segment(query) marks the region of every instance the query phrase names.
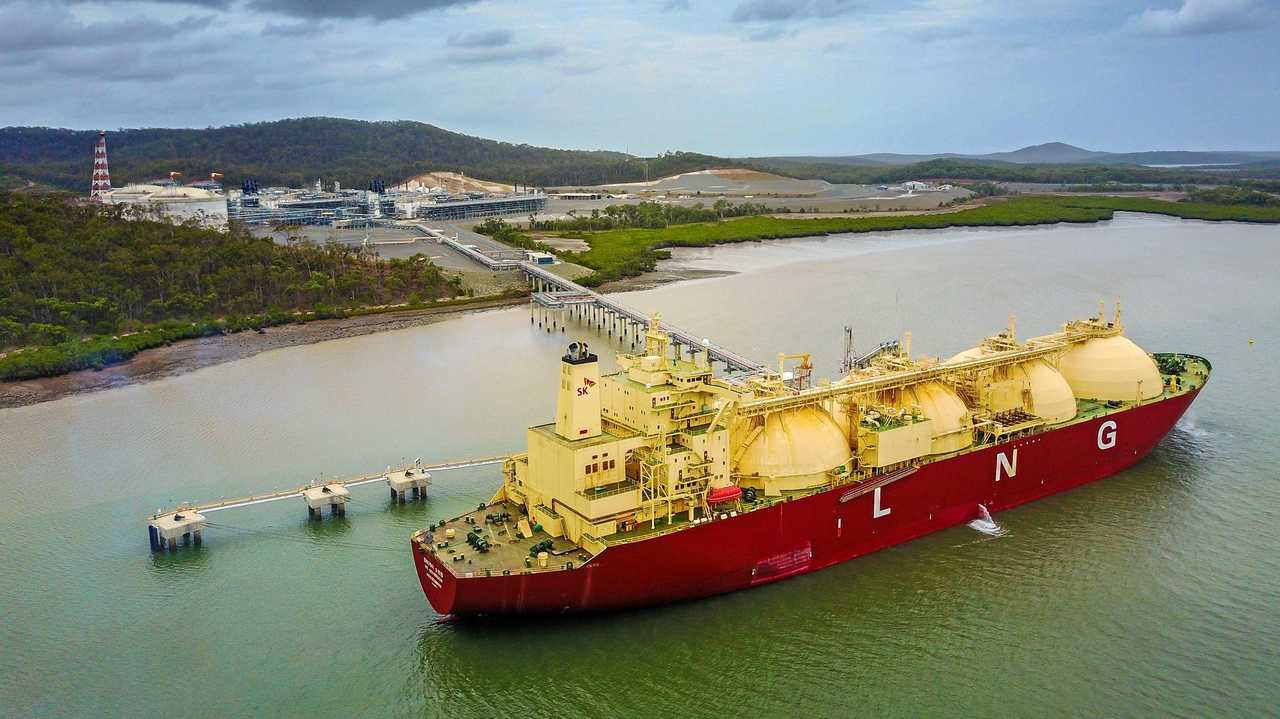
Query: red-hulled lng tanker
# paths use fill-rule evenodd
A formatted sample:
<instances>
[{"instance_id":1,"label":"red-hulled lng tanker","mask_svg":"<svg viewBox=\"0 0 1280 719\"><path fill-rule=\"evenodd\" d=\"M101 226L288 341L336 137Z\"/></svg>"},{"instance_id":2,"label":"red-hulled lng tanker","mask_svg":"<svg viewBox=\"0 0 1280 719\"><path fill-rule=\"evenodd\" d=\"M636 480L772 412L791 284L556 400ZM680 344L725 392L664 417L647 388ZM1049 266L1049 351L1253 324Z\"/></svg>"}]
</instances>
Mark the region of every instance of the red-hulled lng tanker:
<instances>
[{"instance_id":1,"label":"red-hulled lng tanker","mask_svg":"<svg viewBox=\"0 0 1280 719\"><path fill-rule=\"evenodd\" d=\"M808 365L736 381L716 377L703 356L687 362L652 321L642 354L618 356L619 372L601 377L596 356L576 342L562 359L556 421L528 429L528 450L504 463L504 483L488 504L415 534L411 546L422 587L436 611L456 615L552 613L630 608L728 592L803 574L973 519L983 510L1002 510L1106 477L1139 461L1172 427L1207 381L1211 366L1204 358L1180 354L1148 354L1123 336L1118 311L1112 322L1100 316L1067 323L1061 332L1018 342L1011 327L954 357L911 359L908 343L860 361L838 382L807 388Z\"/></svg>"}]
</instances>

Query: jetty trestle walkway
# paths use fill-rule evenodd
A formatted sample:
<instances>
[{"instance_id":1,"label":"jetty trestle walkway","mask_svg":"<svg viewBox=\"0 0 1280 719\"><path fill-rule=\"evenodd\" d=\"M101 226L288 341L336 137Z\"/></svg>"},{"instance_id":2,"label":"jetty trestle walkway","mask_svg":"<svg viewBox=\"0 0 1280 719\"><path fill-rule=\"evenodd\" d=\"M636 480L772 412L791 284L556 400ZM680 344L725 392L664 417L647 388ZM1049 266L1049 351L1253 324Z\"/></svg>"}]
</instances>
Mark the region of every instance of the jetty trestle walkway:
<instances>
[{"instance_id":1,"label":"jetty trestle walkway","mask_svg":"<svg viewBox=\"0 0 1280 719\"><path fill-rule=\"evenodd\" d=\"M530 321L536 321L548 331L563 330L570 311L576 319L582 319L607 332L609 337L632 341L633 347L649 326L650 318L640 311L587 288L531 262L520 262L519 267L531 283L531 310L534 314ZM727 372L738 372L752 375L767 372L766 366L726 348L666 322L660 322L660 328L667 332L677 352L687 351L692 355L705 351L708 363L721 362Z\"/></svg>"},{"instance_id":2,"label":"jetty trestle walkway","mask_svg":"<svg viewBox=\"0 0 1280 719\"><path fill-rule=\"evenodd\" d=\"M610 335L635 342L648 327L649 318L643 313L602 295L529 261L525 252L517 250L484 250L462 242L440 230L419 223L414 226L420 232L451 248L492 271L521 270L531 284L531 308L535 313L535 320L550 330L563 329L567 310L572 309L578 319L588 320ZM766 366L663 321L660 327L669 334L677 351L686 350L692 354L705 351L709 362L722 362L727 372L758 374L766 371Z\"/></svg>"},{"instance_id":3,"label":"jetty trestle walkway","mask_svg":"<svg viewBox=\"0 0 1280 719\"><path fill-rule=\"evenodd\" d=\"M204 530L208 525L205 514L300 497L306 502L309 518L320 519L326 506L333 516L345 516L345 505L349 501L351 488L384 481L389 488L391 501L401 503L425 498L427 488L432 480L432 473L497 464L507 460L508 454L425 465L421 460L380 472L312 484L296 488L194 504L182 504L172 510L159 510L148 519L150 545L153 550L176 549L179 543L202 544Z\"/></svg>"}]
</instances>

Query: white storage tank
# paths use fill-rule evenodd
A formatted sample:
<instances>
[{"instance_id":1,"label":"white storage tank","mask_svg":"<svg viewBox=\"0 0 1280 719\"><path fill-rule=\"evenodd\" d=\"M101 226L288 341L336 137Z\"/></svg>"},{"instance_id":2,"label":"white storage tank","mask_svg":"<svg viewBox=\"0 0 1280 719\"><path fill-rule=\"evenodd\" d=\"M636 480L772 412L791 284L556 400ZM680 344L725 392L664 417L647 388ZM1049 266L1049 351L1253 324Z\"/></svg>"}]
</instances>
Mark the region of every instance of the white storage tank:
<instances>
[{"instance_id":1,"label":"white storage tank","mask_svg":"<svg viewBox=\"0 0 1280 719\"><path fill-rule=\"evenodd\" d=\"M969 447L973 442L971 413L959 395L944 383L931 381L909 386L896 390L893 405L903 409L918 407L926 418L933 420L933 437L929 454L940 454L953 452Z\"/></svg>"},{"instance_id":2,"label":"white storage tank","mask_svg":"<svg viewBox=\"0 0 1280 719\"><path fill-rule=\"evenodd\" d=\"M999 394L1000 399L986 410L1001 411L1018 407L1053 424L1069 421L1076 416L1077 408L1074 391L1061 373L1042 358L1016 364L995 368L989 378L980 379L977 389L980 396L985 395L990 403ZM981 347L973 347L948 359L948 363L983 357L988 353ZM1024 391L1030 395L1029 401L1024 401ZM1001 391L1013 388L1018 392Z\"/></svg>"},{"instance_id":3,"label":"white storage tank","mask_svg":"<svg viewBox=\"0 0 1280 719\"><path fill-rule=\"evenodd\" d=\"M817 407L805 407L797 409L771 413L766 416L763 429L752 438L738 462L737 472L744 476L757 476L786 481L777 485L783 489L793 489L820 484L826 481L826 472L849 463L852 454L846 435L827 412Z\"/></svg>"},{"instance_id":4,"label":"white storage tank","mask_svg":"<svg viewBox=\"0 0 1280 719\"><path fill-rule=\"evenodd\" d=\"M1006 379L1021 380L1029 390L1030 398L1029 406L1024 409L1052 424L1069 421L1077 415L1076 399L1072 389L1062 374L1041 358L996 370L995 375Z\"/></svg>"},{"instance_id":5,"label":"white storage tank","mask_svg":"<svg viewBox=\"0 0 1280 719\"><path fill-rule=\"evenodd\" d=\"M1143 350L1127 338L1118 336L1094 338L1073 347L1062 355L1058 362L1058 369L1078 398L1107 401L1134 401L1140 394L1143 400L1158 397L1163 393L1163 381L1154 360Z\"/></svg>"}]
</instances>

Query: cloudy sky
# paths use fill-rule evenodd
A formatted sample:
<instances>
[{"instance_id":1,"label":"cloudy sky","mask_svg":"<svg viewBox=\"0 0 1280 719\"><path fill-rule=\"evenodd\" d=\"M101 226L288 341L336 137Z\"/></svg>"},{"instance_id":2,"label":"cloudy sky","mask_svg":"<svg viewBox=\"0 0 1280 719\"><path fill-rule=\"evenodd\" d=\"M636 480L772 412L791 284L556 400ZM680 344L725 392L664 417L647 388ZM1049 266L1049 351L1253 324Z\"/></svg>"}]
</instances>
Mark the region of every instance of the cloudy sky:
<instances>
[{"instance_id":1,"label":"cloudy sky","mask_svg":"<svg viewBox=\"0 0 1280 719\"><path fill-rule=\"evenodd\" d=\"M1263 0L572 0L0 0L0 124L91 128L209 126L311 115L423 121L474 135L558 147L615 149L645 154L680 149L728 155L1005 150L1055 139L1104 150L1280 148L1280 1Z\"/></svg>"}]
</instances>

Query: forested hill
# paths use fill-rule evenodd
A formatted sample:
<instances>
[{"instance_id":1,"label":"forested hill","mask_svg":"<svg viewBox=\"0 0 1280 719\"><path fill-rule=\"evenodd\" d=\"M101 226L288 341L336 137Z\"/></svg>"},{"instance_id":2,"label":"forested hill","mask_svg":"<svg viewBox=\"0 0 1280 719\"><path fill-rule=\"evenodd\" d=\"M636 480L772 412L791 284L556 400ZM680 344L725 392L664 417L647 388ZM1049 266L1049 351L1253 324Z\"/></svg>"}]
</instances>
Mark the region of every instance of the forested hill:
<instances>
[{"instance_id":1,"label":"forested hill","mask_svg":"<svg viewBox=\"0 0 1280 719\"><path fill-rule=\"evenodd\" d=\"M165 177L172 171L182 172L187 181L208 177L209 172L222 172L228 185L238 185L244 177L253 177L261 185L300 186L320 178L339 181L347 187L365 187L373 177L392 183L432 170L460 171L481 179L539 186L580 185L633 181L735 163L695 153L673 153L654 158L638 158L618 152L562 150L501 142L456 133L423 123L410 121L374 122L320 117L295 119L204 129L135 129L108 131L107 141L113 185ZM89 183L97 132L35 127L0 127L0 173L73 190L85 190Z\"/></svg>"},{"instance_id":2,"label":"forested hill","mask_svg":"<svg viewBox=\"0 0 1280 719\"><path fill-rule=\"evenodd\" d=\"M739 167L763 170L805 179L821 179L836 183L879 183L918 179L955 179L1086 184L1110 182L1246 184L1263 178L1273 183L1280 175L1275 159L1220 168L1160 168L1126 164L1021 164L962 158L941 158L896 164L858 164L831 162L832 158L768 157L728 159L690 152L675 152L648 159L610 151L561 150L478 138L411 121L377 122L330 118L303 118L206 129L141 129L109 131L107 139L113 185L164 178L172 171L182 172L186 182L205 178L212 172L223 173L225 183L233 187L249 176L262 185L303 186L319 178L361 188L377 177L390 185L432 170L459 171L480 179L543 187L596 185L654 179L701 169ZM34 127L0 127L0 189L63 188L82 194L88 191L96 132Z\"/></svg>"}]
</instances>

